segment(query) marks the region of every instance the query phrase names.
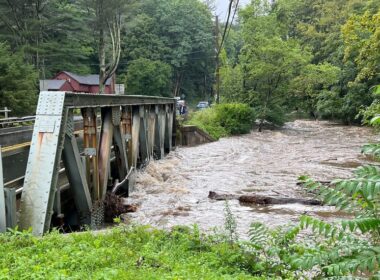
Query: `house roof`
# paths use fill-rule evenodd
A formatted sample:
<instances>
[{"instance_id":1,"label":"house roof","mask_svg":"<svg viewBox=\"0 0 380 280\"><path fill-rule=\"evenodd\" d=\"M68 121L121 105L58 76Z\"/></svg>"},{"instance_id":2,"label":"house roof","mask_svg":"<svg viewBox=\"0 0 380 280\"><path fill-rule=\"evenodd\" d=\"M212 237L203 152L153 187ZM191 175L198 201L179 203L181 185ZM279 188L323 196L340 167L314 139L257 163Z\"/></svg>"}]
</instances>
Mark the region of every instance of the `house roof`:
<instances>
[{"instance_id":1,"label":"house roof","mask_svg":"<svg viewBox=\"0 0 380 280\"><path fill-rule=\"evenodd\" d=\"M40 80L40 86L45 89L56 90L60 90L61 88L66 82L65 80Z\"/></svg>"},{"instance_id":2,"label":"house roof","mask_svg":"<svg viewBox=\"0 0 380 280\"><path fill-rule=\"evenodd\" d=\"M65 71L61 72L64 73L77 81L81 84L88 85L99 85L99 76L98 74L94 74L83 76L72 73L70 72ZM110 85L111 83L111 78L110 78L106 81L106 85Z\"/></svg>"}]
</instances>

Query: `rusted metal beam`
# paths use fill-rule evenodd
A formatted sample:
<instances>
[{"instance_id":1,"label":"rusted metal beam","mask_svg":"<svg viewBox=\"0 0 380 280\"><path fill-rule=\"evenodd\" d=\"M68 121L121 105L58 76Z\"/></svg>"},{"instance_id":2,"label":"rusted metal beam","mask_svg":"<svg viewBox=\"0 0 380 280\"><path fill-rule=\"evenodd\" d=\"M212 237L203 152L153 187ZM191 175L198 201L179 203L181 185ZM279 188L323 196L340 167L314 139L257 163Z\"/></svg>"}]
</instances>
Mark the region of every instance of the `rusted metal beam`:
<instances>
[{"instance_id":1,"label":"rusted metal beam","mask_svg":"<svg viewBox=\"0 0 380 280\"><path fill-rule=\"evenodd\" d=\"M148 160L149 162L148 146L147 127L147 110L144 106L140 106L140 127L139 140L140 146L139 144L140 160L140 164L145 164Z\"/></svg>"},{"instance_id":2,"label":"rusted metal beam","mask_svg":"<svg viewBox=\"0 0 380 280\"><path fill-rule=\"evenodd\" d=\"M166 114L165 107L163 107L161 111L159 116L160 118L160 132L159 130L160 136L160 145L161 155L161 159L164 158L165 154L165 136L167 129Z\"/></svg>"},{"instance_id":3,"label":"rusted metal beam","mask_svg":"<svg viewBox=\"0 0 380 280\"><path fill-rule=\"evenodd\" d=\"M122 137L126 143L127 160L128 166L130 169L132 165L132 107L130 106L124 106L122 107L121 126L121 131Z\"/></svg>"},{"instance_id":4,"label":"rusted metal beam","mask_svg":"<svg viewBox=\"0 0 380 280\"><path fill-rule=\"evenodd\" d=\"M86 173L86 178L90 189L92 194L93 199L100 197L100 192L99 181L97 172L98 168L97 135L97 118L95 110L92 108L87 108L82 110L83 120L83 140L85 161Z\"/></svg>"},{"instance_id":5,"label":"rusted metal beam","mask_svg":"<svg viewBox=\"0 0 380 280\"><path fill-rule=\"evenodd\" d=\"M140 126L141 122L140 119L140 115L139 108L135 106L132 109L133 118L132 119L132 165L135 169L137 166L137 161L139 154L139 142Z\"/></svg>"},{"instance_id":6,"label":"rusted metal beam","mask_svg":"<svg viewBox=\"0 0 380 280\"><path fill-rule=\"evenodd\" d=\"M112 123L112 112L111 108L104 108L102 112L102 126L100 136L99 145L98 170L99 174L100 192L100 196L94 200L103 200L105 197L107 189L110 161L111 151L111 147L114 127Z\"/></svg>"},{"instance_id":7,"label":"rusted metal beam","mask_svg":"<svg viewBox=\"0 0 380 280\"><path fill-rule=\"evenodd\" d=\"M152 105L149 109L147 117L147 135L148 151L149 159L153 159L154 152L155 134L156 129L155 131L156 116L155 107L153 106Z\"/></svg>"}]
</instances>

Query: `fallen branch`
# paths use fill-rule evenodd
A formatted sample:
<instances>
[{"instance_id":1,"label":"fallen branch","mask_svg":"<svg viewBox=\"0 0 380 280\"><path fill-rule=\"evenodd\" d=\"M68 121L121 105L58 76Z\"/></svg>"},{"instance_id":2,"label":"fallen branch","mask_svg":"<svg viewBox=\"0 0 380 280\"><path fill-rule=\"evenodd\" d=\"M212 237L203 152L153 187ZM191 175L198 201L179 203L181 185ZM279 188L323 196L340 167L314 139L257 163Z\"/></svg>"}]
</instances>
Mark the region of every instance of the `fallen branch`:
<instances>
[{"instance_id":1,"label":"fallen branch","mask_svg":"<svg viewBox=\"0 0 380 280\"><path fill-rule=\"evenodd\" d=\"M211 191L210 190L208 198L216 200L231 200L236 199L243 203L249 203L263 205L286 204L294 204L296 203L306 205L322 205L322 202L318 200L312 199L293 198L287 197L279 197L265 196L253 194L249 195L222 194Z\"/></svg>"}]
</instances>

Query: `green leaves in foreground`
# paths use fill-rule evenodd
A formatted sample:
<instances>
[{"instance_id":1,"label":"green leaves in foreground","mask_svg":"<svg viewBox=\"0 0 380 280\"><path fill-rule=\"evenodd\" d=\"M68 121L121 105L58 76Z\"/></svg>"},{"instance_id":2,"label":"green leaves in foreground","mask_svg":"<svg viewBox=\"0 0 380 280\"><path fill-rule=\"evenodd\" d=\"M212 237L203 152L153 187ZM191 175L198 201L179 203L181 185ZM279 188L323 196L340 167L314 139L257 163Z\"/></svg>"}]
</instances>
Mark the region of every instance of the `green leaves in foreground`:
<instances>
[{"instance_id":1,"label":"green leaves in foreground","mask_svg":"<svg viewBox=\"0 0 380 280\"><path fill-rule=\"evenodd\" d=\"M361 276L375 279L379 273L380 255L379 233L380 233L379 203L380 191L380 169L376 166L364 166L357 169L352 179L340 180L333 181L330 186L325 186L309 178L304 176L300 178L307 190L315 194L327 204L335 206L339 209L351 212L355 215L352 219L344 220L334 223L329 223L307 216L301 218L300 228L307 229L316 237L314 246L304 254L301 254L293 260L294 266L305 270L310 270L317 267L321 270L321 275L326 276L351 276L356 279Z\"/></svg>"},{"instance_id":2,"label":"green leaves in foreground","mask_svg":"<svg viewBox=\"0 0 380 280\"><path fill-rule=\"evenodd\" d=\"M378 144L368 144L364 146L363 145L362 152L363 154L372 156L376 158L379 158L380 156L380 144L376 143Z\"/></svg>"}]
</instances>

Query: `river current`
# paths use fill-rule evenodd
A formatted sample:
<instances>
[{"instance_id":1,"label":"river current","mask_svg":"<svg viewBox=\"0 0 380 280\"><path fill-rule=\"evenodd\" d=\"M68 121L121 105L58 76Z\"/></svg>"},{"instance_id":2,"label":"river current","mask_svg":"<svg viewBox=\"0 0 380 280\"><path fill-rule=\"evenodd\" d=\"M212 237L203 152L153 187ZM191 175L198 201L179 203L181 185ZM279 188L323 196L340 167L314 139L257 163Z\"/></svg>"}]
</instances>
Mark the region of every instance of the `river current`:
<instances>
[{"instance_id":1,"label":"river current","mask_svg":"<svg viewBox=\"0 0 380 280\"><path fill-rule=\"evenodd\" d=\"M314 121L298 120L287 124L280 130L266 130L261 133L254 131L246 135L221 139L219 141L194 147L179 147L163 160L151 162L145 169L138 174L136 188L127 202L139 205L138 212L125 214L124 219L161 228L169 228L175 225L189 225L198 224L201 229L208 230L216 227L223 228L225 217L224 213L225 201L215 201L208 198L209 191L233 194L256 194L283 197L305 198L310 196L306 194L302 187L297 185L297 177L306 174L317 180L328 181L337 178L346 178L351 176L354 169L360 165L369 163L365 156L361 155L360 150L363 144L376 141L378 136L369 128L354 126L344 126L324 121ZM301 215L306 214L328 220L340 218L345 215L328 206L308 206L297 204L290 204L266 206L244 205L235 200L230 200L229 206L236 219L239 234L246 235L250 224L256 220L272 227L296 223Z\"/></svg>"}]
</instances>

